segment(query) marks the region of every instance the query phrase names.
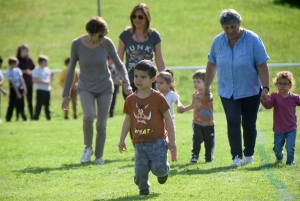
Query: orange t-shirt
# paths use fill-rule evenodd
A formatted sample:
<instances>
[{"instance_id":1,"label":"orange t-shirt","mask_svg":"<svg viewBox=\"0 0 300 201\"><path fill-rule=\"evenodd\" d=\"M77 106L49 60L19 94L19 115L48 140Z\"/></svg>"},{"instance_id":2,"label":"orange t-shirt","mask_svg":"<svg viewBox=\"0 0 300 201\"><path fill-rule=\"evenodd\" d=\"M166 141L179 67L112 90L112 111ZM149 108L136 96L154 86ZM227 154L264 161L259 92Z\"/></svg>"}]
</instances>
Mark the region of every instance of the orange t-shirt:
<instances>
[{"instance_id":1,"label":"orange t-shirt","mask_svg":"<svg viewBox=\"0 0 300 201\"><path fill-rule=\"evenodd\" d=\"M208 100L203 94L199 94L196 90L193 95L194 111L194 116L193 123L195 123L202 126L212 126L214 125L213 112L213 102L212 100Z\"/></svg>"},{"instance_id":2,"label":"orange t-shirt","mask_svg":"<svg viewBox=\"0 0 300 201\"><path fill-rule=\"evenodd\" d=\"M130 115L130 124L133 137L132 143L148 141L153 141L157 139L165 139L167 135L164 124L164 120L163 113L167 111L170 107L162 94L157 91L153 90L150 96L144 99L138 98L136 92L127 97L124 106L123 112Z\"/></svg>"}]
</instances>

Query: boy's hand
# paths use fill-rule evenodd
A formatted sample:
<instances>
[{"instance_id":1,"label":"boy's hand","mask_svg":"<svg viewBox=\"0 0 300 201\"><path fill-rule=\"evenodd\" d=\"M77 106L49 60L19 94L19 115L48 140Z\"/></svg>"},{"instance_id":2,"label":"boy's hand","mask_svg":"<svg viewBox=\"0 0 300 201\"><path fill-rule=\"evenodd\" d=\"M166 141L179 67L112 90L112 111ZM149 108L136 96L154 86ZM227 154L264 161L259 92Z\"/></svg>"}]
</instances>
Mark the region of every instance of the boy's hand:
<instances>
[{"instance_id":1,"label":"boy's hand","mask_svg":"<svg viewBox=\"0 0 300 201\"><path fill-rule=\"evenodd\" d=\"M17 98L20 99L22 98L22 96L18 91L17 96Z\"/></svg>"},{"instance_id":2,"label":"boy's hand","mask_svg":"<svg viewBox=\"0 0 300 201\"><path fill-rule=\"evenodd\" d=\"M175 141L170 141L169 140L168 147L170 151L174 151L178 148L176 148L176 144Z\"/></svg>"},{"instance_id":3,"label":"boy's hand","mask_svg":"<svg viewBox=\"0 0 300 201\"><path fill-rule=\"evenodd\" d=\"M127 149L125 141L121 141L121 139L118 146L119 147L119 151L122 155L122 152L127 150Z\"/></svg>"},{"instance_id":4,"label":"boy's hand","mask_svg":"<svg viewBox=\"0 0 300 201\"><path fill-rule=\"evenodd\" d=\"M177 108L177 112L180 113L184 113L185 111L185 107L181 105L182 106L178 106Z\"/></svg>"}]
</instances>

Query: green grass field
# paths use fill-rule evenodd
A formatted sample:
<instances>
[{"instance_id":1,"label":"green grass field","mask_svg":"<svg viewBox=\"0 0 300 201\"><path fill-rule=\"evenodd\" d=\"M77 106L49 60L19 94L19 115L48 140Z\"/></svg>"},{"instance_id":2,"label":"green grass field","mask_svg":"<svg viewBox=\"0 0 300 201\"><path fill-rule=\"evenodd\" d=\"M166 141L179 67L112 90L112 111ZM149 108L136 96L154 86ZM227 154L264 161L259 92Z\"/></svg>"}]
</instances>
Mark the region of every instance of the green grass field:
<instances>
[{"instance_id":1,"label":"green grass field","mask_svg":"<svg viewBox=\"0 0 300 201\"><path fill-rule=\"evenodd\" d=\"M93 164L81 165L79 161L83 147L82 124L82 113L79 106L79 120L64 121L61 109L61 89L58 83L58 74L56 74L53 82L51 108L53 120L47 123L42 116L40 122L16 122L0 124L0 140L2 144L0 148L0 200L139 200L137 188L133 182L133 149L128 138L127 141L129 149L125 154L119 154L117 145L121 129L123 100L120 93L117 101L116 116L108 121L108 131L104 157L105 165L98 166ZM300 200L300 182L299 153L296 149L295 160L296 166L274 165L272 122L272 111L260 110L257 123L258 135L255 156L255 164L234 168L230 167L231 159L227 137L225 116L217 92L216 78L213 84L216 130L216 139L215 160L207 165L202 158L198 165L189 165L192 133L191 126L191 113L177 114L176 119L179 161L171 164L171 170L168 182L164 185L159 185L153 175L150 178L151 186L151 196L141 200L231 200ZM163 40L162 44L163 56L167 66L187 66L206 65L207 56L213 37L222 31L218 21L219 15L222 9L235 8L243 17L242 26L255 32L261 37L271 58L269 63L281 63L300 62L300 40L298 28L300 27L300 14L299 3L291 0L259 0L239 1L235 0L215 1L205 1L191 0L187 1L147 0L152 18L152 26L158 30ZM3 70L7 69L7 59L16 53L17 46L24 43L29 44L31 57L36 61L39 54L49 55L49 68L60 69L64 67L63 62L69 55L70 44L73 39L85 33L84 27L87 20L97 14L97 1L63 0L65 1L12 0L6 1L0 0L0 54L4 59ZM132 7L140 1L110 0L101 0L101 14L108 24L110 31L108 35L117 47L119 34L129 23L129 15ZM175 71L176 85L183 103L188 105L193 90L191 77L194 70ZM270 68L271 79L278 71L288 70L293 73L298 84L294 92L300 94L300 67L290 67ZM2 120L5 116L8 98L1 96ZM300 147L299 137L296 146ZM276 90L271 84L271 91ZM7 90L7 82L3 85Z\"/></svg>"}]
</instances>

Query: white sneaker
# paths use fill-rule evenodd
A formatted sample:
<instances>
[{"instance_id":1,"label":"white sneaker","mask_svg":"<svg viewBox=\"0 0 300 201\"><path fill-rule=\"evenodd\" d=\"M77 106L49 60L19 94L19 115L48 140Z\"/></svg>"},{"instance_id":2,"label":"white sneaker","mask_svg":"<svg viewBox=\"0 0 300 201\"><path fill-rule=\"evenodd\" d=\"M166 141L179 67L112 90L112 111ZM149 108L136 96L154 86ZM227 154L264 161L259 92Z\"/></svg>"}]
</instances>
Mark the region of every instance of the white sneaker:
<instances>
[{"instance_id":1,"label":"white sneaker","mask_svg":"<svg viewBox=\"0 0 300 201\"><path fill-rule=\"evenodd\" d=\"M244 156L244 164L253 164L254 162L254 157L252 156Z\"/></svg>"},{"instance_id":2,"label":"white sneaker","mask_svg":"<svg viewBox=\"0 0 300 201\"><path fill-rule=\"evenodd\" d=\"M95 160L95 163L98 164L104 164L104 160L101 158L99 158Z\"/></svg>"},{"instance_id":3,"label":"white sneaker","mask_svg":"<svg viewBox=\"0 0 300 201\"><path fill-rule=\"evenodd\" d=\"M90 159L93 153L93 151L91 147L89 148L85 148L83 151L83 153L81 159L81 163L86 163L90 162Z\"/></svg>"},{"instance_id":4,"label":"white sneaker","mask_svg":"<svg viewBox=\"0 0 300 201\"><path fill-rule=\"evenodd\" d=\"M242 164L242 158L241 160L238 156L238 154L233 161L231 165L232 166L241 166Z\"/></svg>"}]
</instances>

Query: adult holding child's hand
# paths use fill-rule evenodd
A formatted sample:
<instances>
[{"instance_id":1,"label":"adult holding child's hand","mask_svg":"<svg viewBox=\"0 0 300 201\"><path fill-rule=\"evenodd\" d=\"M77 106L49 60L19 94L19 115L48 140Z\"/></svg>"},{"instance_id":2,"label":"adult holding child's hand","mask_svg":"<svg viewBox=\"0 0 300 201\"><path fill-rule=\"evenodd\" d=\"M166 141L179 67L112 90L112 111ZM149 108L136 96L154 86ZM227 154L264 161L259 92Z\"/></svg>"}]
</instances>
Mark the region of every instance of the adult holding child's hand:
<instances>
[{"instance_id":1,"label":"adult holding child's hand","mask_svg":"<svg viewBox=\"0 0 300 201\"><path fill-rule=\"evenodd\" d=\"M115 47L111 39L105 36L108 32L108 27L106 22L100 17L93 17L86 22L86 27L87 34L81 36L72 41L71 52L69 68L67 72L63 93L62 110L68 110L68 105L70 93L74 77L75 69L77 61L79 62L80 70L79 79L77 89L79 94L84 116L83 121L84 143L86 147L83 151L81 162L83 163L90 162L90 158L93 153L92 145L93 135L93 124L95 112L95 100L97 105L97 120L96 127L97 131L95 151L96 159L94 163L103 164L103 154L106 137L106 125L111 101L114 89L113 84L109 70L107 66L107 58L110 57L117 69L123 81L123 87L126 94L132 93L132 90L130 86L127 72L125 66L119 58L115 49Z\"/></svg>"},{"instance_id":2,"label":"adult holding child's hand","mask_svg":"<svg viewBox=\"0 0 300 201\"><path fill-rule=\"evenodd\" d=\"M269 59L262 41L257 34L241 27L241 22L242 18L238 12L232 9L221 11L220 22L224 31L215 37L212 43L209 55L206 69L205 90L205 95L210 96L210 86L216 73L218 74L218 93L221 99L226 116L228 129L228 137L232 156L232 166L241 166L243 155L245 164L254 163L253 157L257 134L256 125L257 116L260 100L268 98L269 84L269 73L267 63ZM244 151L242 149L241 124L243 128L243 137Z\"/></svg>"}]
</instances>

